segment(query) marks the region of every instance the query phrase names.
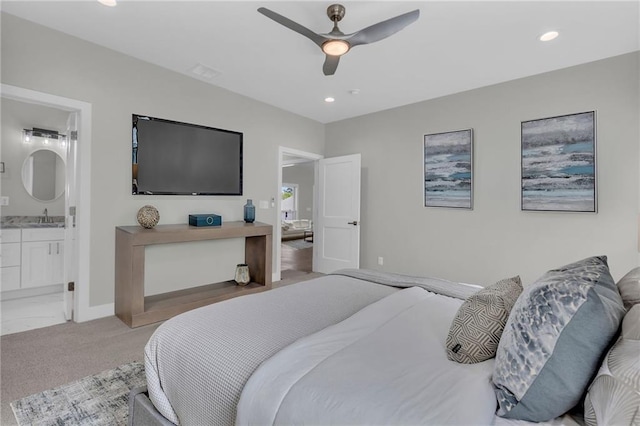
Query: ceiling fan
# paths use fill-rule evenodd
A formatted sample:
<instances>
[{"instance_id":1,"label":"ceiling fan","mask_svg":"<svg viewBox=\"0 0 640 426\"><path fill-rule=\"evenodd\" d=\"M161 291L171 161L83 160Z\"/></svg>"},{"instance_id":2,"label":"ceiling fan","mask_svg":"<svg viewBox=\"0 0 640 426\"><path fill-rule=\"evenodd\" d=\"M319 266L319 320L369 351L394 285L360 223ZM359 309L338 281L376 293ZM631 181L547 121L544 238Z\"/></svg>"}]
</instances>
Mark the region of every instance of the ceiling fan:
<instances>
[{"instance_id":1,"label":"ceiling fan","mask_svg":"<svg viewBox=\"0 0 640 426\"><path fill-rule=\"evenodd\" d=\"M324 75L333 75L337 68L341 56L356 46L376 42L392 35L418 19L420 11L417 9L370 26L351 34L343 34L338 27L338 23L345 16L345 6L338 4L333 4L327 8L327 15L334 25L331 32L324 34L318 34L299 24L283 16L264 7L259 7L258 12L290 29L308 38L321 48L326 56L323 68Z\"/></svg>"}]
</instances>

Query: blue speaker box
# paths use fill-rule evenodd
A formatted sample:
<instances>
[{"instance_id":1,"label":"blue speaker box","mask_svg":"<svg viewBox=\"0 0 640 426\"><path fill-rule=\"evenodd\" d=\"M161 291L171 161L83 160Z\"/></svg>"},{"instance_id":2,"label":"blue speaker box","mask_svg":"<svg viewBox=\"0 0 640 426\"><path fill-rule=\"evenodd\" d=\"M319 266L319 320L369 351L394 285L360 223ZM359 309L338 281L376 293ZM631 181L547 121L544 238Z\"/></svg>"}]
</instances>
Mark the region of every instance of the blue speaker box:
<instances>
[{"instance_id":1,"label":"blue speaker box","mask_svg":"<svg viewBox=\"0 0 640 426\"><path fill-rule=\"evenodd\" d=\"M222 220L221 216L214 214L195 214L193 215L189 215L189 224L193 226L222 226Z\"/></svg>"}]
</instances>

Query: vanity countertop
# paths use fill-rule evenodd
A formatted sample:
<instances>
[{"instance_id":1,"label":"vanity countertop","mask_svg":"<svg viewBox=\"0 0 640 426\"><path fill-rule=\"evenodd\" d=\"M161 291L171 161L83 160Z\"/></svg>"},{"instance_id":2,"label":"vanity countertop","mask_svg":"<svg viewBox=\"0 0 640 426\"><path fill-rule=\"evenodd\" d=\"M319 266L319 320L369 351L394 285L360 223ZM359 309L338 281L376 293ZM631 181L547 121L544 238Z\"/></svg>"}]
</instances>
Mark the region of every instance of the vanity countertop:
<instances>
[{"instance_id":1,"label":"vanity countertop","mask_svg":"<svg viewBox=\"0 0 640 426\"><path fill-rule=\"evenodd\" d=\"M44 218L39 216L5 216L0 219L0 229L11 229L34 228L65 228L64 216L48 216L49 222L44 222Z\"/></svg>"}]
</instances>

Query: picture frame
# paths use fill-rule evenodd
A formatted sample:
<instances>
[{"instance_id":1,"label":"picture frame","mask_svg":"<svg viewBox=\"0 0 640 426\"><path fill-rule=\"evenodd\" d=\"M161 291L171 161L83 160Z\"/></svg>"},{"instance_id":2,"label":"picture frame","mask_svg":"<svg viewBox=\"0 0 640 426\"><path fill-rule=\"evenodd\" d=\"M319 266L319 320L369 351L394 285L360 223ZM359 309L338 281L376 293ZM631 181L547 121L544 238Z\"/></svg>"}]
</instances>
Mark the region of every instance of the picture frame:
<instances>
[{"instance_id":1,"label":"picture frame","mask_svg":"<svg viewBox=\"0 0 640 426\"><path fill-rule=\"evenodd\" d=\"M556 211L597 213L596 144L596 111L583 112L525 121L521 121L521 211Z\"/></svg>"},{"instance_id":2,"label":"picture frame","mask_svg":"<svg viewBox=\"0 0 640 426\"><path fill-rule=\"evenodd\" d=\"M424 135L423 148L423 191L425 207L443 207L473 210L473 129L460 130Z\"/></svg>"}]
</instances>

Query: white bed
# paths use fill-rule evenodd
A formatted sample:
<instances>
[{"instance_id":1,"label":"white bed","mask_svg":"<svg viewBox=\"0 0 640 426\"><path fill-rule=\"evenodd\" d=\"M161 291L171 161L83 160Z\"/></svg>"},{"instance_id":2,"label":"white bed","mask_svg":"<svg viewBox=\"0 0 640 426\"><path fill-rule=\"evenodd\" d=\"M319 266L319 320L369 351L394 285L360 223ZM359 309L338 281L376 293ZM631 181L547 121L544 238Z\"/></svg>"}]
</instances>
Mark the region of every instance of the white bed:
<instances>
[{"instance_id":1,"label":"white bed","mask_svg":"<svg viewBox=\"0 0 640 426\"><path fill-rule=\"evenodd\" d=\"M244 387L238 406L236 425L294 424L439 425L486 425L507 426L530 425L530 422L505 419L495 415L496 401L491 382L493 359L475 364L458 364L447 359L444 344L452 319L463 300L439 295L417 287L400 290L368 306L342 322L299 340L263 363L253 374ZM578 426L574 419L567 415L543 424L549 426Z\"/></svg>"},{"instance_id":2,"label":"white bed","mask_svg":"<svg viewBox=\"0 0 640 426\"><path fill-rule=\"evenodd\" d=\"M493 422L496 404L491 383L493 360L475 364L459 364L448 360L444 344L450 324L463 300L442 296L417 287L399 291L368 306L340 323L297 341L263 363L245 385L238 407L237 424L306 424L310 419L316 424L390 424L487 425Z\"/></svg>"},{"instance_id":3,"label":"white bed","mask_svg":"<svg viewBox=\"0 0 640 426\"><path fill-rule=\"evenodd\" d=\"M145 348L145 362L149 397L158 413L162 415L160 424L204 425L255 424L440 424L517 426L531 423L495 417L496 398L492 384L493 359L475 364L462 364L447 360L445 341L453 318L464 299L478 290L478 286L433 279L350 270L258 294L230 300L182 314L160 326ZM554 426L577 425L571 417L565 416L546 423Z\"/></svg>"}]
</instances>

